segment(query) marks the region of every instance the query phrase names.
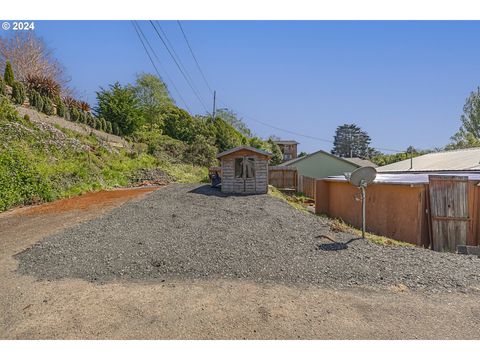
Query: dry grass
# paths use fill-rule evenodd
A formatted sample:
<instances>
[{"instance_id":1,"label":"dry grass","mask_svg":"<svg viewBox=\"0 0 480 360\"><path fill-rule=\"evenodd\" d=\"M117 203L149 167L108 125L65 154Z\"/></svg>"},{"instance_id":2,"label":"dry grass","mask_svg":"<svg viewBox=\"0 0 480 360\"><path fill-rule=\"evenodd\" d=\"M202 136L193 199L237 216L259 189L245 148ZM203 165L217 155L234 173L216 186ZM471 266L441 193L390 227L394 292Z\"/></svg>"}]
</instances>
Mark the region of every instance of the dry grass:
<instances>
[{"instance_id":1,"label":"dry grass","mask_svg":"<svg viewBox=\"0 0 480 360\"><path fill-rule=\"evenodd\" d=\"M360 237L362 234L361 230L354 227L346 223L342 219L334 218L330 218L324 215L318 215L326 218L330 220L330 230L335 233L338 232L349 233L356 236ZM366 232L366 238L371 241L378 244L388 246L415 246L415 245L397 240L371 233Z\"/></svg>"},{"instance_id":2,"label":"dry grass","mask_svg":"<svg viewBox=\"0 0 480 360\"><path fill-rule=\"evenodd\" d=\"M282 192L275 187L269 184L268 189L268 194L272 196L280 199L286 202L290 205L296 209L304 212L308 212L303 202L297 201L299 200L294 197L286 194Z\"/></svg>"}]
</instances>

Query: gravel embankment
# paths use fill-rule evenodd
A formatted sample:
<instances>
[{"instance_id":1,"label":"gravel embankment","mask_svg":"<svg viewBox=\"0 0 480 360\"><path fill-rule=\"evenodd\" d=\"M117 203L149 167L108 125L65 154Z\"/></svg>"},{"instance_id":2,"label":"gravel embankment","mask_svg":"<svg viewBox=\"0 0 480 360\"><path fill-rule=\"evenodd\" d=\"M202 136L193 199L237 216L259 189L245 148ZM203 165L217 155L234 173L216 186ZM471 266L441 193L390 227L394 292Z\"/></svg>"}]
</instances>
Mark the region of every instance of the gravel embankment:
<instances>
[{"instance_id":1,"label":"gravel embankment","mask_svg":"<svg viewBox=\"0 0 480 360\"><path fill-rule=\"evenodd\" d=\"M380 288L402 284L412 289L432 291L466 290L470 287L480 288L480 261L478 257L435 252L421 248L382 246L363 240L353 240L345 246L333 246L331 241L317 237L323 234L345 243L352 239L352 235L330 232L329 220L298 211L283 201L267 195L253 196L225 196L208 186L179 185L175 184L156 191L140 200L127 203L102 217L78 225L46 239L16 256L19 261L18 271L44 279L77 278L101 282L117 279L162 281L170 277L191 278L234 278L265 282L313 284L337 288L360 286Z\"/></svg>"}]
</instances>

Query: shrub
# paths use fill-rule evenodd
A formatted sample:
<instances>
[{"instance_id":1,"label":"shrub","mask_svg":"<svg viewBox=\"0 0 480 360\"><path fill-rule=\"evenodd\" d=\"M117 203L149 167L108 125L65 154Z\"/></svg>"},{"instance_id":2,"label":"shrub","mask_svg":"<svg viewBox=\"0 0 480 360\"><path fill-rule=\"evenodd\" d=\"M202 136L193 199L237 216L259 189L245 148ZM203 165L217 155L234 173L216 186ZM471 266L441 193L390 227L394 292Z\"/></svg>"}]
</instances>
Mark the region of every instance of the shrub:
<instances>
[{"instance_id":1,"label":"shrub","mask_svg":"<svg viewBox=\"0 0 480 360\"><path fill-rule=\"evenodd\" d=\"M87 113L86 113L82 111L80 111L80 122L84 124L87 124L88 118Z\"/></svg>"},{"instance_id":2,"label":"shrub","mask_svg":"<svg viewBox=\"0 0 480 360\"><path fill-rule=\"evenodd\" d=\"M75 107L74 107L70 109L71 119L72 121L76 122L80 122L81 114L79 110Z\"/></svg>"},{"instance_id":3,"label":"shrub","mask_svg":"<svg viewBox=\"0 0 480 360\"><path fill-rule=\"evenodd\" d=\"M1 76L0 77L0 95L6 95L6 86L5 82Z\"/></svg>"},{"instance_id":4,"label":"shrub","mask_svg":"<svg viewBox=\"0 0 480 360\"><path fill-rule=\"evenodd\" d=\"M30 116L27 114L25 114L23 118L25 119L23 120L30 121Z\"/></svg>"},{"instance_id":5,"label":"shrub","mask_svg":"<svg viewBox=\"0 0 480 360\"><path fill-rule=\"evenodd\" d=\"M42 179L32 162L25 157L22 152L14 148L8 148L0 151L0 194L3 194L0 198L0 212L14 205L21 204L28 204L40 200L51 200L49 185L47 179Z\"/></svg>"},{"instance_id":6,"label":"shrub","mask_svg":"<svg viewBox=\"0 0 480 360\"><path fill-rule=\"evenodd\" d=\"M28 75L25 80L28 90L34 90L38 92L41 96L51 98L49 99L54 99L60 95L61 88L59 84L54 80L48 77L36 75Z\"/></svg>"},{"instance_id":7,"label":"shrub","mask_svg":"<svg viewBox=\"0 0 480 360\"><path fill-rule=\"evenodd\" d=\"M71 114L69 110L68 109L67 107L65 110L64 117L66 120L71 121Z\"/></svg>"},{"instance_id":8,"label":"shrub","mask_svg":"<svg viewBox=\"0 0 480 360\"><path fill-rule=\"evenodd\" d=\"M31 106L36 108L38 111L43 112L44 102L44 101L41 95L35 90L31 90L30 92L29 90L29 101Z\"/></svg>"},{"instance_id":9,"label":"shrub","mask_svg":"<svg viewBox=\"0 0 480 360\"><path fill-rule=\"evenodd\" d=\"M84 111L85 112L89 112L91 111L91 107L90 106L87 102L83 101L78 101L77 103L80 110Z\"/></svg>"},{"instance_id":10,"label":"shrub","mask_svg":"<svg viewBox=\"0 0 480 360\"><path fill-rule=\"evenodd\" d=\"M91 127L94 127L95 118L91 113L87 113L87 122L86 124Z\"/></svg>"},{"instance_id":11,"label":"shrub","mask_svg":"<svg viewBox=\"0 0 480 360\"><path fill-rule=\"evenodd\" d=\"M0 95L0 120L14 121L16 118L18 114L15 108L11 103L6 97L1 97Z\"/></svg>"},{"instance_id":12,"label":"shrub","mask_svg":"<svg viewBox=\"0 0 480 360\"><path fill-rule=\"evenodd\" d=\"M111 134L112 132L112 123L110 122L106 122L106 132Z\"/></svg>"},{"instance_id":13,"label":"shrub","mask_svg":"<svg viewBox=\"0 0 480 360\"><path fill-rule=\"evenodd\" d=\"M107 124L105 119L104 118L100 118L99 120L101 124L101 129L102 131L106 131L107 129Z\"/></svg>"},{"instance_id":14,"label":"shrub","mask_svg":"<svg viewBox=\"0 0 480 360\"><path fill-rule=\"evenodd\" d=\"M26 91L24 86L19 82L14 82L13 86L12 87L12 96L15 103L21 105L25 102L26 98Z\"/></svg>"},{"instance_id":15,"label":"shrub","mask_svg":"<svg viewBox=\"0 0 480 360\"><path fill-rule=\"evenodd\" d=\"M4 79L6 84L13 87L15 82L13 69L9 60L8 62L7 60L4 75Z\"/></svg>"},{"instance_id":16,"label":"shrub","mask_svg":"<svg viewBox=\"0 0 480 360\"><path fill-rule=\"evenodd\" d=\"M65 114L66 116L67 109L65 105L62 101L56 103L57 109L57 116L66 118Z\"/></svg>"},{"instance_id":17,"label":"shrub","mask_svg":"<svg viewBox=\"0 0 480 360\"><path fill-rule=\"evenodd\" d=\"M65 96L63 99L63 101L68 108L69 109L71 110L75 108L78 110L80 109L79 103L77 100L70 96Z\"/></svg>"},{"instance_id":18,"label":"shrub","mask_svg":"<svg viewBox=\"0 0 480 360\"><path fill-rule=\"evenodd\" d=\"M46 97L43 97L43 103L44 101L43 108L43 112L47 115L52 115L54 114L54 110L53 103L50 98Z\"/></svg>"},{"instance_id":19,"label":"shrub","mask_svg":"<svg viewBox=\"0 0 480 360\"><path fill-rule=\"evenodd\" d=\"M112 133L115 135L119 136L120 134L120 130L117 124L118 123L112 123Z\"/></svg>"}]
</instances>

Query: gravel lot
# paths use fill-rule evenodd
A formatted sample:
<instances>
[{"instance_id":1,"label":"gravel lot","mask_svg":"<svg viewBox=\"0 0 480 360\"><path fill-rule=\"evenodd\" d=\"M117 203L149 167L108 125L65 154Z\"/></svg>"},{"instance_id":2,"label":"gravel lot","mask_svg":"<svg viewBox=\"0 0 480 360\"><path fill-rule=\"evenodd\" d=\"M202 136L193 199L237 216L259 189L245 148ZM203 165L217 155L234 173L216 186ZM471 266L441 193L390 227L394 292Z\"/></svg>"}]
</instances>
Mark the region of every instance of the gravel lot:
<instances>
[{"instance_id":1,"label":"gravel lot","mask_svg":"<svg viewBox=\"0 0 480 360\"><path fill-rule=\"evenodd\" d=\"M77 225L47 238L15 256L19 263L18 272L33 275L40 279L78 278L101 283L113 280L162 281L171 277L200 279L209 278L245 279L260 282L272 282L290 284L316 284L332 288L361 287L381 288L404 285L411 289L439 292L443 291L480 289L480 259L476 257L434 252L429 250L407 247L382 246L341 233L331 233L328 220L296 210L281 200L268 195L246 196L226 196L204 184L198 186L174 184L156 191L139 200L128 202L101 217ZM324 234L346 244L339 246L318 236Z\"/></svg>"}]
</instances>

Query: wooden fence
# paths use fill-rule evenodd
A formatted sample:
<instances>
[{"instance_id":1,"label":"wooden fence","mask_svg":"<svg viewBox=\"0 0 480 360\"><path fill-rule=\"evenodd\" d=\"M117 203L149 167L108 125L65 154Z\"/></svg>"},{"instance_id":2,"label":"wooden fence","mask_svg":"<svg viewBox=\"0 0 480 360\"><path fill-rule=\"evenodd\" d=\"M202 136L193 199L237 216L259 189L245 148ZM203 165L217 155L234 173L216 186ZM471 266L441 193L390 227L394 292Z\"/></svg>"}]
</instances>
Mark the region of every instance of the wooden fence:
<instances>
[{"instance_id":1,"label":"wooden fence","mask_svg":"<svg viewBox=\"0 0 480 360\"><path fill-rule=\"evenodd\" d=\"M310 198L315 199L316 191L316 179L314 178L298 175L297 191L302 193L306 196Z\"/></svg>"},{"instance_id":2,"label":"wooden fence","mask_svg":"<svg viewBox=\"0 0 480 360\"><path fill-rule=\"evenodd\" d=\"M285 166L269 166L269 184L279 189L283 189L296 190L297 188L297 172L296 168Z\"/></svg>"}]
</instances>

